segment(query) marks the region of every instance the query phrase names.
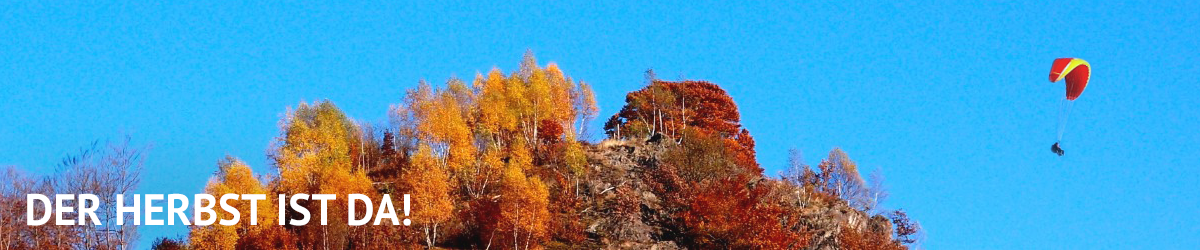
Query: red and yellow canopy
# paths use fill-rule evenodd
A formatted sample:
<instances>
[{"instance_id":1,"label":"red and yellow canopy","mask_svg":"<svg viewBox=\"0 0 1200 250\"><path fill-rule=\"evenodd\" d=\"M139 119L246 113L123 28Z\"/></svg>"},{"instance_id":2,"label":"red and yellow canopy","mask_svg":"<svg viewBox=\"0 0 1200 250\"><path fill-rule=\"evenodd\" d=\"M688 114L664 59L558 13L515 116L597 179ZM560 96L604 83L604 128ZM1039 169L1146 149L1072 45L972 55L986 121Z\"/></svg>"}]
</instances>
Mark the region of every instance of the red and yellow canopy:
<instances>
[{"instance_id":1,"label":"red and yellow canopy","mask_svg":"<svg viewBox=\"0 0 1200 250\"><path fill-rule=\"evenodd\" d=\"M1090 66L1088 62L1082 59L1076 58L1059 58L1054 61L1050 72L1049 79L1052 83L1061 80L1065 80L1066 86L1066 98L1073 101L1080 96L1087 85L1090 77Z\"/></svg>"}]
</instances>

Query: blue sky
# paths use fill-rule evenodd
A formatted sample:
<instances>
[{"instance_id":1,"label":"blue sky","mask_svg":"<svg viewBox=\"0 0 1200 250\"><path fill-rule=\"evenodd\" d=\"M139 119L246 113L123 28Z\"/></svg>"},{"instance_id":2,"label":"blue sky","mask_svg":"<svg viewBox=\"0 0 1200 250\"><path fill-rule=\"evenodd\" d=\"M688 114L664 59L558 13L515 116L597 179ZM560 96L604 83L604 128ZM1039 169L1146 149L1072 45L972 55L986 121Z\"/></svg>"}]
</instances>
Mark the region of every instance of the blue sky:
<instances>
[{"instance_id":1,"label":"blue sky","mask_svg":"<svg viewBox=\"0 0 1200 250\"><path fill-rule=\"evenodd\" d=\"M14 165L33 173L48 173L61 157L99 139L119 140L124 134L152 147L139 193L198 193L225 154L244 158L259 174L272 171L265 156L285 109L302 101L330 99L357 120L385 123L387 107L421 79L440 82L451 76L469 77L496 66L511 71L528 48L543 62L556 61L571 77L593 83L605 118L620 108L625 93L641 87L642 71L653 67L662 79L708 79L726 88L740 106L744 123L756 138L759 161L771 174L783 169L788 148L799 148L813 165L833 147L842 147L865 169L882 169L892 195L886 207L903 208L924 225L928 249L1178 249L1200 245L1200 131L1199 49L1200 4L1194 1L1075 2L1019 1L957 3L909 1L887 4L852 1L799 3L659 1L630 4L589 2L440 3L174 3L141 4L0 2L0 165ZM1063 86L1046 81L1050 64L1056 57L1081 57L1093 64L1092 83L1075 105L1064 140L1065 157L1051 155ZM143 248L155 237L184 234L186 227L146 226L141 228Z\"/></svg>"}]
</instances>

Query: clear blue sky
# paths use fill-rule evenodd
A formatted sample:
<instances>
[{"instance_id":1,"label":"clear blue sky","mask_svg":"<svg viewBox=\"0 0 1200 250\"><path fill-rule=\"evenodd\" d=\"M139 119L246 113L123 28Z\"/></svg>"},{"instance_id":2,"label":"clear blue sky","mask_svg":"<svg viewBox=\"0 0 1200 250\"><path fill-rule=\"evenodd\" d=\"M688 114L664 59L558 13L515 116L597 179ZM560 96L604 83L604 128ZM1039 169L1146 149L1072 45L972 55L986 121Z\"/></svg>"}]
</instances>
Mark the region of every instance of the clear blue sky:
<instances>
[{"instance_id":1,"label":"clear blue sky","mask_svg":"<svg viewBox=\"0 0 1200 250\"><path fill-rule=\"evenodd\" d=\"M1072 2L1022 1L954 3L909 1L889 4L848 1L780 5L759 2L696 4L692 1L615 4L604 1L443 4L298 2L286 4L172 3L129 5L110 3L29 3L0 2L0 165L14 165L33 173L48 173L60 158L96 140L132 135L138 143L152 144L140 193L199 193L221 156L229 154L246 159L260 174L272 171L265 156L284 110L302 101L331 99L357 120L385 123L386 110L421 79L440 82L451 76L469 77L494 66L513 70L525 49L533 49L541 62L556 61L570 76L595 84L604 118L620 108L625 93L641 87L642 71L653 67L663 79L705 79L723 85L740 105L743 121L757 139L759 160L770 174L783 169L788 148L799 148L812 165L836 145L843 148L865 169L881 168L893 195L886 206L905 209L925 226L929 249L1179 249L1200 246L1200 126L1199 9L1196 1ZM1059 158L1050 152L1063 85L1047 82L1048 68L1056 57L1081 57L1093 63L1092 83L1075 106L1063 143L1068 155ZM142 227L142 248L154 237L184 234L186 227Z\"/></svg>"}]
</instances>

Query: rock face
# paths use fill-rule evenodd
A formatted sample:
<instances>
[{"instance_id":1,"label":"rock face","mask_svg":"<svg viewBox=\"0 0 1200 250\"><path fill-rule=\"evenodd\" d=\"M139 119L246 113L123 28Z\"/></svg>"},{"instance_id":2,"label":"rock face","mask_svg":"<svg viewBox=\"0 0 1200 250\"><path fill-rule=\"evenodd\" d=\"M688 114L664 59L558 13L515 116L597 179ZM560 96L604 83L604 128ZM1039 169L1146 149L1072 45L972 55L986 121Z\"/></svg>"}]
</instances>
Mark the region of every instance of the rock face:
<instances>
[{"instance_id":1,"label":"rock face","mask_svg":"<svg viewBox=\"0 0 1200 250\"><path fill-rule=\"evenodd\" d=\"M646 182L649 172L657 167L669 143L649 143L644 140L608 140L587 147L589 176L581 185L581 195L587 197L589 206L580 213L584 222L589 248L614 249L684 249L676 240L680 229L674 228L672 220L676 220L665 207L663 197L658 197L653 190L652 184ZM801 229L811 235L807 246L803 249L841 249L838 236L840 231L850 229L863 231L869 230L890 235L892 226L888 219L879 215L872 217L867 213L853 208L842 200L817 199L800 188L795 188L785 195L785 201L793 205L800 215L798 224ZM764 179L769 182L782 182L782 180Z\"/></svg>"},{"instance_id":2,"label":"rock face","mask_svg":"<svg viewBox=\"0 0 1200 250\"><path fill-rule=\"evenodd\" d=\"M651 187L644 182L646 170L656 167L664 148L654 143L647 144L634 141L613 141L609 140L588 148L589 164L591 176L584 185L595 206L584 211L583 216L591 219L586 230L589 239L600 245L605 249L681 249L672 241L667 240L664 236L670 233L665 223L670 217L662 207L661 200L651 191Z\"/></svg>"}]
</instances>

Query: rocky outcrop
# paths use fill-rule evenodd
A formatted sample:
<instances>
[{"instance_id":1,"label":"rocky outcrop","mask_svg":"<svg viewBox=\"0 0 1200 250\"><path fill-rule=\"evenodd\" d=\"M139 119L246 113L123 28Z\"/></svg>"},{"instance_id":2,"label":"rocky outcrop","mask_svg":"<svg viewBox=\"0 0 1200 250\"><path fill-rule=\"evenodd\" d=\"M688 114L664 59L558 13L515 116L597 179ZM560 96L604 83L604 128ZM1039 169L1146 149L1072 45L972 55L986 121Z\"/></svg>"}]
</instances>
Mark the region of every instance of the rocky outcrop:
<instances>
[{"instance_id":1,"label":"rocky outcrop","mask_svg":"<svg viewBox=\"0 0 1200 250\"><path fill-rule=\"evenodd\" d=\"M665 206L663 197L658 197L653 190L652 183L647 183L646 175L656 168L668 145L649 143L644 140L606 140L587 147L589 173L582 185L581 195L587 197L589 206L583 209L581 215L587 226L585 230L591 246L606 249L683 249L675 240L679 229L673 227L673 217ZM841 199L820 199L806 193L800 188L793 188L784 202L792 204L800 213L799 226L811 235L807 249L840 249L837 235L842 230L869 230L877 232L890 232L892 227L887 218L879 215L872 216L866 212L854 209ZM783 181L767 178L770 183Z\"/></svg>"}]
</instances>

